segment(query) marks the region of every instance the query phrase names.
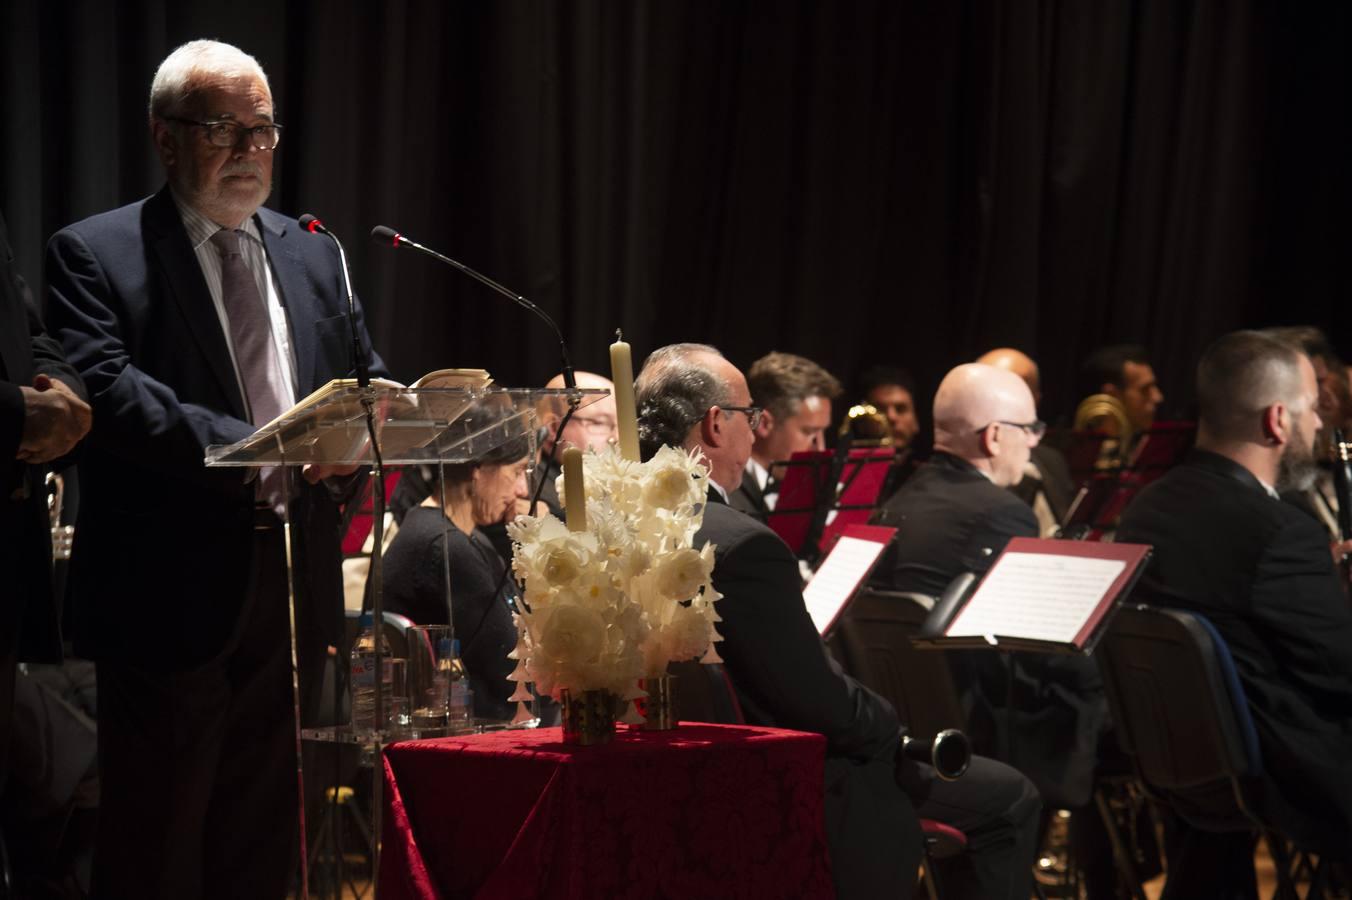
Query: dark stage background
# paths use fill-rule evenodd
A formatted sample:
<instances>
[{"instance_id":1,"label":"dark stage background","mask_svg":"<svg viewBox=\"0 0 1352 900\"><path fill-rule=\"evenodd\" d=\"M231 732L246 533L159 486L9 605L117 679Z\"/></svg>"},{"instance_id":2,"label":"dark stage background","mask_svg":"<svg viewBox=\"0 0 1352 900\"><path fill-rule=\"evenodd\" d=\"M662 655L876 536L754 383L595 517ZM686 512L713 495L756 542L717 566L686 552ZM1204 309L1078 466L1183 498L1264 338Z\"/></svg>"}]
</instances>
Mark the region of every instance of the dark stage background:
<instances>
[{"instance_id":1,"label":"dark stage background","mask_svg":"<svg viewBox=\"0 0 1352 900\"><path fill-rule=\"evenodd\" d=\"M39 280L44 240L64 223L146 196L161 183L147 134L145 104L155 64L176 44L195 37L221 37L255 54L269 73L284 134L271 206L292 215L314 211L346 240L376 342L399 378L444 365L484 365L506 384L538 384L557 368L551 337L529 317L458 274L421 258L372 246L364 234L382 222L473 265L529 296L561 320L579 367L603 370L613 329L621 325L639 354L672 340L710 340L743 365L772 348L808 354L848 380L870 362L901 362L919 375L926 396L946 368L995 345L1017 345L1042 362L1049 413L1068 410L1079 360L1105 341L1143 341L1154 349L1169 411L1186 404L1195 356L1213 336L1240 326L1306 322L1322 325L1350 353L1347 271L1352 4L1154 1L1150 2L678 2L352 2L281 0L268 4L7 0L0 7L0 197L23 272Z\"/></svg>"}]
</instances>

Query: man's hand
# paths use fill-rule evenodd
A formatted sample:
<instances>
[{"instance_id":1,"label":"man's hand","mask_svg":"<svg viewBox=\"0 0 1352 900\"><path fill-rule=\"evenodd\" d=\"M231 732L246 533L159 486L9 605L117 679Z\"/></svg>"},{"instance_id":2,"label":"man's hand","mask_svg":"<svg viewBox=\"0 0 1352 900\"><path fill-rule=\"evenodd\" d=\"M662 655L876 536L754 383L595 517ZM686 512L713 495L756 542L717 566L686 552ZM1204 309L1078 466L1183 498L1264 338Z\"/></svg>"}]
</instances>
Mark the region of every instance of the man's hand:
<instances>
[{"instance_id":1,"label":"man's hand","mask_svg":"<svg viewBox=\"0 0 1352 900\"><path fill-rule=\"evenodd\" d=\"M45 463L68 454L90 429L92 421L91 407L82 400L64 383L39 373L34 379L33 387L20 387L25 403L25 417L23 433L16 457L20 461L35 464Z\"/></svg>"},{"instance_id":2,"label":"man's hand","mask_svg":"<svg viewBox=\"0 0 1352 900\"><path fill-rule=\"evenodd\" d=\"M1344 558L1352 554L1352 540L1348 540L1331 543L1330 548L1331 553L1335 566L1340 566Z\"/></svg>"},{"instance_id":3,"label":"man's hand","mask_svg":"<svg viewBox=\"0 0 1352 900\"><path fill-rule=\"evenodd\" d=\"M316 484L327 478L347 476L353 474L362 466L358 463L352 464L307 464L302 469L302 475L309 484Z\"/></svg>"}]
</instances>

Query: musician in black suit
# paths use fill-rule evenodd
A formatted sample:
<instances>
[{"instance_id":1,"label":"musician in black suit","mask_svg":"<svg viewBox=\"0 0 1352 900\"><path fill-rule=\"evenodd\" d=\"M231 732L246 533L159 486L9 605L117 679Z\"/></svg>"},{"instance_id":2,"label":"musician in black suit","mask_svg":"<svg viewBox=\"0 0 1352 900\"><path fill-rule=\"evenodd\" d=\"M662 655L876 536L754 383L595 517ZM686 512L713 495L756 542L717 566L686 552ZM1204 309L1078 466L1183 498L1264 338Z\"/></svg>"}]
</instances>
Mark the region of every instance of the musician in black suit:
<instances>
[{"instance_id":1,"label":"musician in black suit","mask_svg":"<svg viewBox=\"0 0 1352 900\"><path fill-rule=\"evenodd\" d=\"M4 221L0 216L0 541L7 564L0 596L0 788L4 784L15 683L15 665L20 659L39 662L60 662L59 606L52 596L52 560L44 478L45 465L69 453L90 428L90 412L82 380L65 359L57 342L47 335L27 287L16 270Z\"/></svg>"},{"instance_id":2,"label":"musician in black suit","mask_svg":"<svg viewBox=\"0 0 1352 900\"><path fill-rule=\"evenodd\" d=\"M695 543L716 545L713 585L723 596L718 605L724 642L718 644L748 723L818 732L827 738L825 826L840 898L905 897L912 888L920 846L916 815L938 819L965 830L970 841L967 853L946 865L945 892L954 897L1025 898L1029 892L1039 803L1033 787L1013 770L979 757L957 782L939 782L929 768L897 757L901 728L891 704L844 674L828 654L805 609L795 557L784 543L764 525L725 504L728 490L738 484L753 441L756 413L743 375L711 346L684 344L663 348L651 354L636 382L641 438L648 453L664 443L702 451L710 472L710 496Z\"/></svg>"},{"instance_id":3,"label":"musician in black suit","mask_svg":"<svg viewBox=\"0 0 1352 900\"><path fill-rule=\"evenodd\" d=\"M1154 545L1154 553L1135 595L1158 604L1197 611L1210 619L1230 647L1257 729L1276 827L1305 843L1345 857L1352 846L1352 782L1346 777L1345 762L1352 754L1352 611L1338 583L1326 534L1309 515L1277 499L1277 490L1303 487L1315 474L1311 448L1321 421L1315 407L1319 388L1307 356L1267 334L1239 331L1219 339L1204 354L1197 372L1200 419L1196 450L1183 463L1143 490L1123 514L1118 539ZM1252 845L1247 835L1208 835L1187 831L1171 864L1169 888L1180 896L1244 896L1253 894ZM1243 877L1223 886L1213 883L1219 872ZM1332 548L1337 555L1352 549L1350 542Z\"/></svg>"},{"instance_id":4,"label":"musician in black suit","mask_svg":"<svg viewBox=\"0 0 1352 900\"><path fill-rule=\"evenodd\" d=\"M1040 441L1032 450L1022 478L1010 486L1011 490L1033 509L1038 522L1039 533L1045 537L1053 536L1063 522L1075 497L1076 489L1065 456L1055 448ZM1032 358L1014 348L998 348L981 355L976 362L1008 370L1023 379L1032 393L1038 409L1042 406L1039 367Z\"/></svg>"},{"instance_id":5,"label":"musician in black suit","mask_svg":"<svg viewBox=\"0 0 1352 900\"><path fill-rule=\"evenodd\" d=\"M279 515L289 500L297 573L298 650L302 674L316 673L328 647L342 646L338 503L355 467L308 466L302 479L285 469L206 468L205 447L239 441L327 381L352 371L351 340L339 257L331 242L260 206L270 192L273 152L280 135L266 77L254 58L229 45L199 40L174 50L157 71L150 95L150 126L169 184L153 197L70 226L53 236L48 248L49 322L89 388L97 420L82 461L82 500L71 571L76 647L98 661L102 799L94 891L105 898L283 897L287 887L296 825L296 768L289 651L286 548ZM381 374L358 314L363 349Z\"/></svg>"},{"instance_id":6,"label":"musician in black suit","mask_svg":"<svg viewBox=\"0 0 1352 900\"><path fill-rule=\"evenodd\" d=\"M795 354L772 352L753 362L746 376L753 402L763 409L755 428L755 439L742 476L728 498L732 506L763 521L776 506L778 484L784 477L786 467L774 465L789 460L795 452L825 449L825 433L832 420L832 400L840 395L842 388L837 379L815 362Z\"/></svg>"},{"instance_id":7,"label":"musician in black suit","mask_svg":"<svg viewBox=\"0 0 1352 900\"><path fill-rule=\"evenodd\" d=\"M875 581L884 588L937 596L963 571L984 575L1012 537L1038 537L1038 523L1031 509L1007 488L1022 478L1031 453L1043 430L1030 389L1017 375L988 365L970 364L954 368L941 383L934 400L935 449L928 464L915 473L879 512L876 522L897 528L896 538L876 570ZM1080 808L1090 800L1098 740L1107 723L1107 709L1096 664L1087 658L1011 652L1007 660L988 650L951 652L955 679L969 711L968 725L975 749L1010 763L1032 779L1049 805Z\"/></svg>"}]
</instances>

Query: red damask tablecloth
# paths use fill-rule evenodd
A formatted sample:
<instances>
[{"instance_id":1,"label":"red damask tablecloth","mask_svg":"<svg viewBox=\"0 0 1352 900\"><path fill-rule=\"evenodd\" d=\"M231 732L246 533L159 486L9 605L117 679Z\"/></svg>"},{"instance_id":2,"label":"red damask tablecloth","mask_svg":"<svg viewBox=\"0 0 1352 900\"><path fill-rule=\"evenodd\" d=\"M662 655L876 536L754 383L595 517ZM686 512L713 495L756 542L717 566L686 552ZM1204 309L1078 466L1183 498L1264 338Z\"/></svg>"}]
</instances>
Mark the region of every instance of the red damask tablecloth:
<instances>
[{"instance_id":1,"label":"red damask tablecloth","mask_svg":"<svg viewBox=\"0 0 1352 900\"><path fill-rule=\"evenodd\" d=\"M380 880L381 900L501 900L609 898L834 898L822 814L824 739L819 735L766 728L685 723L672 732L639 732L622 728L610 744L586 748L563 745L559 728L504 732L395 744L384 750L386 798Z\"/></svg>"}]
</instances>

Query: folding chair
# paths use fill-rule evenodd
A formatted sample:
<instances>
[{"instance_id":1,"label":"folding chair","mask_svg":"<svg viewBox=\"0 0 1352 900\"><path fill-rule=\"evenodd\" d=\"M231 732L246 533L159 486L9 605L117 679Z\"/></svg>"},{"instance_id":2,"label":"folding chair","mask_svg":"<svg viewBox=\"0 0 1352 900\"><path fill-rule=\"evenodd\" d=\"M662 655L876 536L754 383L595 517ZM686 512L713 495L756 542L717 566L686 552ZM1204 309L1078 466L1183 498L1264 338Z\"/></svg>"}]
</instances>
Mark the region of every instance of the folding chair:
<instances>
[{"instance_id":1,"label":"folding chair","mask_svg":"<svg viewBox=\"0 0 1352 900\"><path fill-rule=\"evenodd\" d=\"M1267 806L1275 801L1264 794L1262 757L1251 713L1228 646L1206 617L1187 611L1139 605L1121 608L1098 652L1119 741L1130 758L1147 793L1197 830L1216 832L1247 832L1266 839L1275 864L1278 883L1275 898L1296 898L1293 872L1308 868L1310 883L1307 898L1321 897L1325 882L1324 867L1303 850L1294 850L1271 823Z\"/></svg>"}]
</instances>

